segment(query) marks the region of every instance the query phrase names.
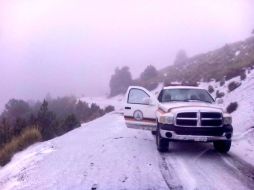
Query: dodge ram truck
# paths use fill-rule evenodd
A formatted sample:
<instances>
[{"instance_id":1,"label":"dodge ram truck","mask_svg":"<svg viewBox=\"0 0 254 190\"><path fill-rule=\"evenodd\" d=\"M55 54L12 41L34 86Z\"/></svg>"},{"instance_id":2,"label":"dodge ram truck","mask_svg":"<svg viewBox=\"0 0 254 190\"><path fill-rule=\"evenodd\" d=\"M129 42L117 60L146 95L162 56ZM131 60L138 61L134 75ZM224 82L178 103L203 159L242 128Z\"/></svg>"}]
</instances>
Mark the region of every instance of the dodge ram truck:
<instances>
[{"instance_id":1,"label":"dodge ram truck","mask_svg":"<svg viewBox=\"0 0 254 190\"><path fill-rule=\"evenodd\" d=\"M157 97L146 89L138 86L130 86L127 91L124 106L124 117L127 127L131 128L149 130L156 136L156 144L159 152L163 152L168 151L170 141L187 141L208 142L212 142L216 150L222 153L225 153L229 151L231 146L231 138L233 133L232 118L229 114L225 112L221 105L222 101L215 101L207 90L199 87L181 86L173 86L165 87L158 93Z\"/></svg>"}]
</instances>

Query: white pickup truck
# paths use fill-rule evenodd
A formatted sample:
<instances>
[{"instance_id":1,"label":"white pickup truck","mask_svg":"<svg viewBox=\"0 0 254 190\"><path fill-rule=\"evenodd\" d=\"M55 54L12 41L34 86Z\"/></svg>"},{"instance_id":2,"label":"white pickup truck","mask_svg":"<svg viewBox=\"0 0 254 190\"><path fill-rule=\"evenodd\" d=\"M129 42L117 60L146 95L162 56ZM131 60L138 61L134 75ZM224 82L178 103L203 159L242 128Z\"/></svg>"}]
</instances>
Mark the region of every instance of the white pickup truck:
<instances>
[{"instance_id":1,"label":"white pickup truck","mask_svg":"<svg viewBox=\"0 0 254 190\"><path fill-rule=\"evenodd\" d=\"M176 86L164 87L160 92L157 97L144 88L137 86L130 86L127 91L124 108L124 117L127 127L131 128L140 129L151 130L154 135L156 135L156 142L158 151L163 152L167 151L169 146L170 141L188 141L209 142L213 142L215 150L224 153L229 151L231 146L231 139L233 131L232 123L232 119L230 115L224 111L222 107L217 104L207 90L199 87L181 86ZM222 102L218 101L219 105Z\"/></svg>"}]
</instances>

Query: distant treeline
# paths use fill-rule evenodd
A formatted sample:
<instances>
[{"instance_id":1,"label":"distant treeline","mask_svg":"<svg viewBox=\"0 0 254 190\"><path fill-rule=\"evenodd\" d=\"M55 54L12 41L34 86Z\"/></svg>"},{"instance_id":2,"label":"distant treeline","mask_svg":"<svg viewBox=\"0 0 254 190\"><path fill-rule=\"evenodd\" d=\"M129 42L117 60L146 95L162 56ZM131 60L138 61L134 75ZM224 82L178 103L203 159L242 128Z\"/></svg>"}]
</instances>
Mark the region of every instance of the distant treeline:
<instances>
[{"instance_id":1,"label":"distant treeline","mask_svg":"<svg viewBox=\"0 0 254 190\"><path fill-rule=\"evenodd\" d=\"M13 144L14 140L17 147L24 147L15 139L19 139L16 137L22 136L22 142L28 144L25 142L23 132L31 139L31 136L36 135L31 142L34 142L35 138L42 141L51 139L57 136L63 135L65 133L75 128L79 127L82 122L87 122L102 116L106 113L114 110L114 107L110 106L106 107L105 109L101 109L98 105L94 104L89 105L85 102L79 101L74 97L64 97L55 99L49 98L41 102L29 103L23 100L12 99L6 104L3 112L0 116L0 163L6 163L2 160L3 154L9 154L7 150L3 153L2 149L4 149L7 144L9 148L8 142ZM17 148L11 148L16 150Z\"/></svg>"},{"instance_id":2,"label":"distant treeline","mask_svg":"<svg viewBox=\"0 0 254 190\"><path fill-rule=\"evenodd\" d=\"M222 83L235 77L240 76L242 79L246 77L246 72L248 72L254 68L254 36L252 36L243 41L238 42L226 45L216 50L194 56L188 58L187 54L184 50L180 50L176 55L174 62L167 67L158 71L154 66L150 65L146 68L144 70L138 78L134 80L132 77L128 67L117 68L111 77L110 84L110 96L113 96L125 93L129 85L137 85L142 86L150 90L154 89L160 83L164 83L166 86L174 84L176 82L186 85L197 85L201 81L208 82L212 80L215 80Z\"/></svg>"},{"instance_id":3,"label":"distant treeline","mask_svg":"<svg viewBox=\"0 0 254 190\"><path fill-rule=\"evenodd\" d=\"M152 79L150 82L150 79L157 77L158 73L157 69L153 66L152 65L148 65L140 75L138 79L132 79L132 77L129 67L125 66L119 69L120 68L116 68L115 71L115 73L111 76L110 83L110 95L111 97L119 94L124 94L129 86L132 85L137 85L142 86L150 90L155 89L158 83L153 82Z\"/></svg>"}]
</instances>

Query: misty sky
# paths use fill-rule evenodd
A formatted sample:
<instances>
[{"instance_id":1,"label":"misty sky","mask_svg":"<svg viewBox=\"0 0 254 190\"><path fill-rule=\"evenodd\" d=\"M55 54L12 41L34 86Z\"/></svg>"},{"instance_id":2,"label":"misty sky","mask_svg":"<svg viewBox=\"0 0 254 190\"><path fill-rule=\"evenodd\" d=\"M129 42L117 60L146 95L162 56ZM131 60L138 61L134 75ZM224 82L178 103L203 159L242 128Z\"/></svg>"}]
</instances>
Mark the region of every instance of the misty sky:
<instances>
[{"instance_id":1,"label":"misty sky","mask_svg":"<svg viewBox=\"0 0 254 190\"><path fill-rule=\"evenodd\" d=\"M110 76L114 71L115 67L128 65L136 78L146 65L152 64L159 69L172 64L176 53L179 49L185 49L189 56L215 49L222 46L226 43L234 42L249 37L254 26L254 2L250 0L177 0L163 0L71 0L0 0L0 84L1 88L0 99L0 111L5 102L10 98L41 99L49 92L53 97L57 96L73 94L78 96L83 95L103 95L107 93Z\"/></svg>"}]
</instances>

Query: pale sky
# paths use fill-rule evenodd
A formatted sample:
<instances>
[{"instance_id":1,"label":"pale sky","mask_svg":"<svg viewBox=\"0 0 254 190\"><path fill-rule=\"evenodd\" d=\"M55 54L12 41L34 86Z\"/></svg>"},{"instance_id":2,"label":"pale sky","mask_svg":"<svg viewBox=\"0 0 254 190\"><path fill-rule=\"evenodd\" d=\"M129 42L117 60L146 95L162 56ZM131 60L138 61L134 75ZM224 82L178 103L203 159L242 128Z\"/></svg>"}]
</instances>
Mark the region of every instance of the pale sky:
<instances>
[{"instance_id":1,"label":"pale sky","mask_svg":"<svg viewBox=\"0 0 254 190\"><path fill-rule=\"evenodd\" d=\"M0 0L0 84L1 88L0 101L0 109L9 98L36 99L42 99L48 92L53 96L59 96L72 94L78 96L82 94L89 95L105 95L108 91L108 85L110 77L116 67L128 65L135 78L147 65L152 64L159 69L172 64L176 53L179 49L185 49L189 56L215 49L229 43L244 39L250 36L254 25L254 1L249 0L139 0L20 0Z\"/></svg>"}]
</instances>

